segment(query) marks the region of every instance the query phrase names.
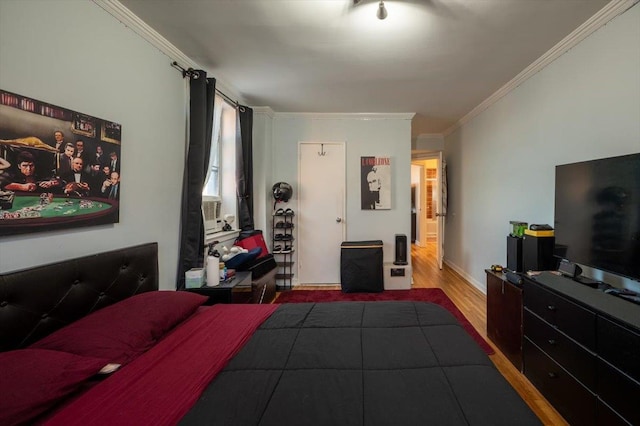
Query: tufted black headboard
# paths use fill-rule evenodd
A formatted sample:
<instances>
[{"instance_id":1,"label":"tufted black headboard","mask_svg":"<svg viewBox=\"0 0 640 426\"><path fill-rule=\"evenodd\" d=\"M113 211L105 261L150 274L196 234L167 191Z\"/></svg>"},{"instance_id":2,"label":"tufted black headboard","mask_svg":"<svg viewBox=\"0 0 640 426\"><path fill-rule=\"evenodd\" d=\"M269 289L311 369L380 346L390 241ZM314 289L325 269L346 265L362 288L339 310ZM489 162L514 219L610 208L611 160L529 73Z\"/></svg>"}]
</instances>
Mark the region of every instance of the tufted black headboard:
<instances>
[{"instance_id":1,"label":"tufted black headboard","mask_svg":"<svg viewBox=\"0 0 640 426\"><path fill-rule=\"evenodd\" d=\"M45 265L0 275L0 351L23 348L64 326L94 311L136 294L158 289L158 245L154 242Z\"/></svg>"}]
</instances>

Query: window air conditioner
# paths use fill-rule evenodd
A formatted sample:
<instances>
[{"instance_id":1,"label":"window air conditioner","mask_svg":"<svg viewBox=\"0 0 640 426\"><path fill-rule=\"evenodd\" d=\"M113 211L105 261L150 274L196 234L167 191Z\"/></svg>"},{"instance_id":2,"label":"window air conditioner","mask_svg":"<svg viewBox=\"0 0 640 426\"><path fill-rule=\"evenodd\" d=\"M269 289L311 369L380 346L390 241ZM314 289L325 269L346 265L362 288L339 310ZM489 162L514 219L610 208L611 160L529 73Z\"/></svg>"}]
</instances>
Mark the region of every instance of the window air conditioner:
<instances>
[{"instance_id":1,"label":"window air conditioner","mask_svg":"<svg viewBox=\"0 0 640 426\"><path fill-rule=\"evenodd\" d=\"M221 201L218 197L208 196L203 196L202 201L202 207L204 227L205 235L221 231L223 226L223 221L221 215Z\"/></svg>"}]
</instances>

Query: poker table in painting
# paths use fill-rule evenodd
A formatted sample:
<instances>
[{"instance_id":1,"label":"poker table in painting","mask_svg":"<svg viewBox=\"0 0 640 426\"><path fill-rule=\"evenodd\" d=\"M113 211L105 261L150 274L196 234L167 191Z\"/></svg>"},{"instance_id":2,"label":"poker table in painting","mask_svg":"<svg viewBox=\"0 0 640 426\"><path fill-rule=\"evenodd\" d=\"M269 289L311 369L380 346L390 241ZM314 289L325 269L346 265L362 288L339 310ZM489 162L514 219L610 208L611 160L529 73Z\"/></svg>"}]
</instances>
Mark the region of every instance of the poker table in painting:
<instances>
[{"instance_id":1,"label":"poker table in painting","mask_svg":"<svg viewBox=\"0 0 640 426\"><path fill-rule=\"evenodd\" d=\"M57 229L71 226L76 227L118 222L118 201L95 198L80 198L60 196L47 197L40 194L32 194L26 195L17 193L14 199L11 208L0 210L0 235L6 235L52 229Z\"/></svg>"}]
</instances>

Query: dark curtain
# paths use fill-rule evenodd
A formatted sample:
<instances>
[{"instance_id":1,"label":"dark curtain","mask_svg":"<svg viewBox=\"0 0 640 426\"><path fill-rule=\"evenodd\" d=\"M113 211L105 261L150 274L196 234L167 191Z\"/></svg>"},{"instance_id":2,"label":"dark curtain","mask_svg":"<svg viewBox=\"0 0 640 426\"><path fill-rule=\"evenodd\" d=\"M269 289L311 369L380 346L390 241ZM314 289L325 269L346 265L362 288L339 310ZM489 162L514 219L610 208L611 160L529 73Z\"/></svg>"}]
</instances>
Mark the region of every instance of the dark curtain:
<instances>
[{"instance_id":1,"label":"dark curtain","mask_svg":"<svg viewBox=\"0 0 640 426\"><path fill-rule=\"evenodd\" d=\"M202 193L206 178L211 146L215 89L215 78L206 78L206 72L199 70L190 72L190 100L188 152L183 179L180 248L179 261L177 277L177 289L183 289L185 285L185 272L192 268L203 266L204 254L204 227L202 213Z\"/></svg>"},{"instance_id":2,"label":"dark curtain","mask_svg":"<svg viewBox=\"0 0 640 426\"><path fill-rule=\"evenodd\" d=\"M253 110L245 106L238 106L238 111L236 125L236 182L238 206L238 226L241 231L254 230L253 207L253 167L252 142Z\"/></svg>"}]
</instances>

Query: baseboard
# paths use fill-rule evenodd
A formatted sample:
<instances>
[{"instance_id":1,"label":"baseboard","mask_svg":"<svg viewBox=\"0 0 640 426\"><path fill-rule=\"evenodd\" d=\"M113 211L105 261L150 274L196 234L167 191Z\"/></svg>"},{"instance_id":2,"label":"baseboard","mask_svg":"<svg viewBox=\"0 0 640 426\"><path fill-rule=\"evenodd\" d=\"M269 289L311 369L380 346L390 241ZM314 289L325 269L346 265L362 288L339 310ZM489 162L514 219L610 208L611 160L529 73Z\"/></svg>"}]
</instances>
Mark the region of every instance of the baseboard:
<instances>
[{"instance_id":1,"label":"baseboard","mask_svg":"<svg viewBox=\"0 0 640 426\"><path fill-rule=\"evenodd\" d=\"M485 283L477 282L473 277L466 273L463 269L451 262L445 259L444 263L452 269L473 286L486 295L486 287Z\"/></svg>"}]
</instances>

